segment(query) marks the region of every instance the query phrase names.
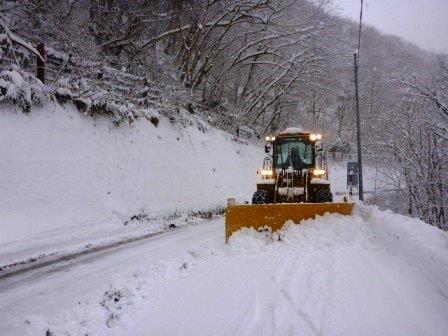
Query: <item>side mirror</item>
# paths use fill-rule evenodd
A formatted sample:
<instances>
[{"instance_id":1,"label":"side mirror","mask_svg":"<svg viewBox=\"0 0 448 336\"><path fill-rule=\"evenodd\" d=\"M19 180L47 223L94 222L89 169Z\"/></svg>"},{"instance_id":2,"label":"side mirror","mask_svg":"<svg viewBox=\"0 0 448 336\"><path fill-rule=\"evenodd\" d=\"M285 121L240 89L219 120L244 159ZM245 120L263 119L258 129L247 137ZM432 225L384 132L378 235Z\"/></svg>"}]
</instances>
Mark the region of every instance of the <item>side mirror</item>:
<instances>
[{"instance_id":1,"label":"side mirror","mask_svg":"<svg viewBox=\"0 0 448 336\"><path fill-rule=\"evenodd\" d=\"M270 146L266 144L265 147L265 153L270 153L271 146L270 148Z\"/></svg>"}]
</instances>

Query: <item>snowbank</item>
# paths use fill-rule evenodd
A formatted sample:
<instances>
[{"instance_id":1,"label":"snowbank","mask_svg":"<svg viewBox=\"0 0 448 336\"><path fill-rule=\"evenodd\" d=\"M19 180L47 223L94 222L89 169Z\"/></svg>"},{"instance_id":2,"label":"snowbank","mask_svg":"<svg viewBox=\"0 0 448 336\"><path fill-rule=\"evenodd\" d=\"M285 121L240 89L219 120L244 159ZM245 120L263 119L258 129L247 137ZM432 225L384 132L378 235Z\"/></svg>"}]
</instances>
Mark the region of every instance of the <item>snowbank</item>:
<instances>
[{"instance_id":1,"label":"snowbank","mask_svg":"<svg viewBox=\"0 0 448 336\"><path fill-rule=\"evenodd\" d=\"M257 178L256 171L263 157L263 150L254 145L249 145L234 141L230 135L212 128L203 131L204 125L185 114L184 121L189 124L186 128L172 124L162 116L158 128L142 117L131 125L115 126L105 118L99 120L84 116L70 106L51 105L27 115L4 110L0 115L0 155L1 159L0 208L0 255L17 249L24 248L35 242L76 239L82 236L90 238L122 233L132 229L122 224L133 215L144 214L149 218L224 205L227 196L236 196L240 201L250 199Z\"/></svg>"},{"instance_id":2,"label":"snowbank","mask_svg":"<svg viewBox=\"0 0 448 336\"><path fill-rule=\"evenodd\" d=\"M364 208L354 216L328 215L296 225L290 225L283 230L280 241L272 241L261 234L250 230L243 231L231 238L230 245L222 248L191 249L183 261L186 266L182 279L171 280L151 308L147 308L132 326L125 329L135 335L162 334L227 335L231 334L262 335L445 335L448 327L446 316L448 309L448 234L419 221L372 208ZM176 317L176 321L170 321L169 317Z\"/></svg>"}]
</instances>

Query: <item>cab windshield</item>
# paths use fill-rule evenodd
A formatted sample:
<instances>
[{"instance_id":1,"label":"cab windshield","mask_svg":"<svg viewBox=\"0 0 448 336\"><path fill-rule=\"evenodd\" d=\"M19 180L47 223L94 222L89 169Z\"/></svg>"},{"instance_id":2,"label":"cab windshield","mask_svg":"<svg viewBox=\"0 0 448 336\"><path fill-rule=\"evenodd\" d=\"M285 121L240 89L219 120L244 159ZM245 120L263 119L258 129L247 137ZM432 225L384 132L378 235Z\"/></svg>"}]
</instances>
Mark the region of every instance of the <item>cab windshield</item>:
<instances>
[{"instance_id":1,"label":"cab windshield","mask_svg":"<svg viewBox=\"0 0 448 336\"><path fill-rule=\"evenodd\" d=\"M314 145L308 141L299 139L283 139L277 141L274 145L274 159L275 167L278 168L285 169L291 166L296 170L309 168L314 166Z\"/></svg>"}]
</instances>

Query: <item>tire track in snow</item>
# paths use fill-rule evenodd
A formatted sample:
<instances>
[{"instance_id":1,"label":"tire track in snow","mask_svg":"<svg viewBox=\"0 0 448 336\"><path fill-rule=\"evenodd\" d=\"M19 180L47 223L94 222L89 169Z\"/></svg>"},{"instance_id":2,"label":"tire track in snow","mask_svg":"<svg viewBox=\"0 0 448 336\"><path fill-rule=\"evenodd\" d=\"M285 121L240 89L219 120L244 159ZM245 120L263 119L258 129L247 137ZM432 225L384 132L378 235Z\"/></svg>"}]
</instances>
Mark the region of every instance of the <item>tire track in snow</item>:
<instances>
[{"instance_id":1,"label":"tire track in snow","mask_svg":"<svg viewBox=\"0 0 448 336\"><path fill-rule=\"evenodd\" d=\"M332 292L332 284L334 276L333 257L332 253L324 253L324 255L307 255L290 257L282 263L274 273L272 278L299 316L306 321L315 335L321 335L328 307L327 302L333 297ZM320 305L320 318L317 324L310 318L306 312L306 307L310 301L314 310L317 305ZM306 293L306 296L301 300L299 299L302 293ZM300 280L304 275L306 279L305 283ZM301 264L305 259L305 265ZM322 279L326 280L324 285Z\"/></svg>"},{"instance_id":2,"label":"tire track in snow","mask_svg":"<svg viewBox=\"0 0 448 336\"><path fill-rule=\"evenodd\" d=\"M25 263L19 263L18 266L11 266L0 272L0 280L2 280L35 270L56 264L71 261L80 257L109 250L144 240L170 233L175 230L181 228L173 228L171 229L166 229L165 231L146 234L142 236L134 237L128 239L112 242L111 243L97 246L72 253L56 256L42 261Z\"/></svg>"},{"instance_id":3,"label":"tire track in snow","mask_svg":"<svg viewBox=\"0 0 448 336\"><path fill-rule=\"evenodd\" d=\"M271 274L263 268L261 268L266 277L273 286L280 296L284 300L283 307L287 309L291 316L294 317L299 318L299 320L293 318L292 320L296 323L303 321L306 326L310 330L312 334L317 335L321 335L314 324L301 307L297 305L293 298L290 294L285 288L283 279L286 278L294 279L295 272L291 271L296 268L297 260L296 258L288 258L280 264L273 274ZM296 330L301 330L303 326L301 325L296 325ZM278 304L280 305L283 303L279 302ZM295 285L300 286L300 283Z\"/></svg>"}]
</instances>

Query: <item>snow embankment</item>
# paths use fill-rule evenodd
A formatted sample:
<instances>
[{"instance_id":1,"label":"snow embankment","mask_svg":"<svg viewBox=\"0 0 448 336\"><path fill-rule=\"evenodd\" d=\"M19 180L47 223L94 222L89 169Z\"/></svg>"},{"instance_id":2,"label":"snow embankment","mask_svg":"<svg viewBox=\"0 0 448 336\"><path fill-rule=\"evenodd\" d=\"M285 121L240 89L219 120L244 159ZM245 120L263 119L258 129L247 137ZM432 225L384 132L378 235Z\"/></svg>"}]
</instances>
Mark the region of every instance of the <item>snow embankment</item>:
<instances>
[{"instance_id":1,"label":"snow embankment","mask_svg":"<svg viewBox=\"0 0 448 336\"><path fill-rule=\"evenodd\" d=\"M232 237L229 247L219 250L192 250L186 260L192 271L181 280L174 281L162 292L160 300L147 313L145 321L139 321L136 335L144 335L146 329L158 334L176 334L182 330L187 334L204 335L208 334L221 335L237 334L252 335L445 335L448 325L448 234L419 221L369 208L363 208L356 216L329 215L297 225L289 225L282 231L280 243L252 230L244 230ZM176 323L169 323L166 316L176 316Z\"/></svg>"},{"instance_id":2,"label":"snow embankment","mask_svg":"<svg viewBox=\"0 0 448 336\"><path fill-rule=\"evenodd\" d=\"M417 220L362 206L355 215L349 217L333 214L306 221L299 225L288 225L281 233L281 241L273 240L265 234L246 229L233 235L228 245L224 244L223 219L217 219L203 225L191 226L180 231L99 259L80 264L62 272L49 272L46 277L28 280L27 285L14 288L14 284L5 283L0 304L0 317L4 324L5 335L31 334L76 335L273 335L416 335L445 336L448 324L448 234Z\"/></svg>"},{"instance_id":3,"label":"snow embankment","mask_svg":"<svg viewBox=\"0 0 448 336\"><path fill-rule=\"evenodd\" d=\"M26 249L38 245L64 246L68 242L88 243L93 240L120 235L137 230L146 230L149 224L128 220L135 215L142 215L146 218L175 217L182 213L225 205L227 196L234 196L245 201L253 192L257 178L256 171L260 164L264 152L259 147L237 141L230 135L207 126L186 114L177 116L182 120L175 125L153 111L160 120L158 128L142 117L131 125L116 127L107 119L86 117L70 106L47 105L45 109L36 110L28 115L3 110L0 116L0 215L0 265L9 260L14 251ZM189 125L181 128L180 123ZM29 249L28 256L34 252Z\"/></svg>"}]
</instances>

